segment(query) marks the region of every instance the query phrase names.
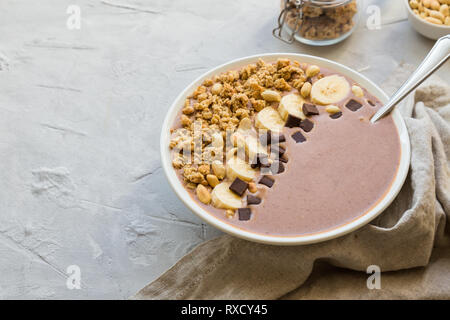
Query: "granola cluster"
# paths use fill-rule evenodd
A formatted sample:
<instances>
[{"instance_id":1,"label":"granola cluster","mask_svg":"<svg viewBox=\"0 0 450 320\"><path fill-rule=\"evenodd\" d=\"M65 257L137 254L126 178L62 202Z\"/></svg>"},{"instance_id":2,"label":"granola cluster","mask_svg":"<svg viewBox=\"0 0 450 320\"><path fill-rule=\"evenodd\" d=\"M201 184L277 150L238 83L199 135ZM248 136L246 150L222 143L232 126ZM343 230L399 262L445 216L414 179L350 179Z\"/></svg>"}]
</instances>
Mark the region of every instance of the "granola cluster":
<instances>
[{"instance_id":1,"label":"granola cluster","mask_svg":"<svg viewBox=\"0 0 450 320\"><path fill-rule=\"evenodd\" d=\"M184 180L188 188L195 188L200 184L206 186L213 184L225 176L223 165L225 142L227 138L238 126L241 121L246 118L252 119L255 114L270 104L269 90L275 95L286 91L297 90L309 93L311 83L306 80L319 73L303 64L287 59L279 59L274 63L267 63L260 59L257 63L248 65L238 70L229 71L205 80L185 101L180 118L180 128L172 129L172 138L170 144L170 148L181 152L173 152L173 165L174 169L182 169ZM202 148L200 153L193 152L196 145ZM186 153L180 150L191 150ZM266 92L265 98L261 95Z\"/></svg>"},{"instance_id":2,"label":"granola cluster","mask_svg":"<svg viewBox=\"0 0 450 320\"><path fill-rule=\"evenodd\" d=\"M298 34L304 38L312 40L328 40L337 38L350 31L354 26L353 18L357 12L357 5L356 0L354 0L346 4L333 8L322 8L319 6L308 4L303 7L303 17ZM287 23L291 28L295 28L295 23L299 13L297 10L290 10L287 15ZM282 8L284 8L285 1L282 1Z\"/></svg>"}]
</instances>

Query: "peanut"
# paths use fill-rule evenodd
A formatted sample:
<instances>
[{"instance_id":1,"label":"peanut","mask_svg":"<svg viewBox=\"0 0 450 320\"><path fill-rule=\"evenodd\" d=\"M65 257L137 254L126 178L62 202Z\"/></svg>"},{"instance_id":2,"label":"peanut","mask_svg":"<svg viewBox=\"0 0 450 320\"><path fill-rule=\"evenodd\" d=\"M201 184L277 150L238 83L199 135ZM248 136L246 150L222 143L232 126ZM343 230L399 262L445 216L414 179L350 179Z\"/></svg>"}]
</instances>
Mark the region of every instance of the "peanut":
<instances>
[{"instance_id":1,"label":"peanut","mask_svg":"<svg viewBox=\"0 0 450 320\"><path fill-rule=\"evenodd\" d=\"M248 190L252 193L256 193L258 190L256 184L254 182L250 182L248 186Z\"/></svg>"},{"instance_id":2,"label":"peanut","mask_svg":"<svg viewBox=\"0 0 450 320\"><path fill-rule=\"evenodd\" d=\"M417 9L419 6L419 2L418 4L417 0L411 0L409 3L411 8L413 9Z\"/></svg>"},{"instance_id":3,"label":"peanut","mask_svg":"<svg viewBox=\"0 0 450 320\"><path fill-rule=\"evenodd\" d=\"M331 114L334 114L341 111L340 108L334 105L330 105L326 107L326 111Z\"/></svg>"},{"instance_id":4,"label":"peanut","mask_svg":"<svg viewBox=\"0 0 450 320\"><path fill-rule=\"evenodd\" d=\"M207 188L204 186L200 184L199 184L196 189L196 193L198 198L201 202L205 204L209 204L211 200L211 195Z\"/></svg>"},{"instance_id":5,"label":"peanut","mask_svg":"<svg viewBox=\"0 0 450 320\"><path fill-rule=\"evenodd\" d=\"M362 89L360 89L362 88L356 85L353 85L352 87L352 91L356 97L363 97L364 95L364 93Z\"/></svg>"},{"instance_id":6,"label":"peanut","mask_svg":"<svg viewBox=\"0 0 450 320\"><path fill-rule=\"evenodd\" d=\"M450 3L450 0L410 0L409 4L414 13L418 15L423 19L431 23L440 25L442 24L449 25L450 20L446 18L450 16L450 11L449 7Z\"/></svg>"},{"instance_id":7,"label":"peanut","mask_svg":"<svg viewBox=\"0 0 450 320\"><path fill-rule=\"evenodd\" d=\"M444 23L440 20L432 17L426 17L425 20L431 23L441 25Z\"/></svg>"},{"instance_id":8,"label":"peanut","mask_svg":"<svg viewBox=\"0 0 450 320\"><path fill-rule=\"evenodd\" d=\"M310 65L306 70L306 75L308 78L312 78L313 77L320 73L320 69L319 67L315 65Z\"/></svg>"},{"instance_id":9,"label":"peanut","mask_svg":"<svg viewBox=\"0 0 450 320\"><path fill-rule=\"evenodd\" d=\"M215 186L219 184L219 180L215 175L209 174L208 174L206 178L210 186L214 188Z\"/></svg>"},{"instance_id":10,"label":"peanut","mask_svg":"<svg viewBox=\"0 0 450 320\"><path fill-rule=\"evenodd\" d=\"M220 180L224 178L226 173L226 169L225 167L221 162L217 161L212 163L212 169L217 178L220 179Z\"/></svg>"},{"instance_id":11,"label":"peanut","mask_svg":"<svg viewBox=\"0 0 450 320\"><path fill-rule=\"evenodd\" d=\"M227 218L231 218L230 219L234 217L235 213L234 210L228 209L227 211L226 209L226 214Z\"/></svg>"},{"instance_id":12,"label":"peanut","mask_svg":"<svg viewBox=\"0 0 450 320\"><path fill-rule=\"evenodd\" d=\"M312 86L310 82L305 82L302 87L300 92L303 97L306 98L309 96L312 88Z\"/></svg>"},{"instance_id":13,"label":"peanut","mask_svg":"<svg viewBox=\"0 0 450 320\"><path fill-rule=\"evenodd\" d=\"M432 0L431 4L431 8L434 10L438 10L440 9L440 5L439 1L435 0Z\"/></svg>"},{"instance_id":14,"label":"peanut","mask_svg":"<svg viewBox=\"0 0 450 320\"><path fill-rule=\"evenodd\" d=\"M434 18L442 21L443 23L445 19L445 17L441 12L433 10L430 10L429 12L430 16Z\"/></svg>"},{"instance_id":15,"label":"peanut","mask_svg":"<svg viewBox=\"0 0 450 320\"><path fill-rule=\"evenodd\" d=\"M281 100L281 96L277 91L271 90L266 90L262 92L261 95L263 99L269 102L278 102Z\"/></svg>"}]
</instances>

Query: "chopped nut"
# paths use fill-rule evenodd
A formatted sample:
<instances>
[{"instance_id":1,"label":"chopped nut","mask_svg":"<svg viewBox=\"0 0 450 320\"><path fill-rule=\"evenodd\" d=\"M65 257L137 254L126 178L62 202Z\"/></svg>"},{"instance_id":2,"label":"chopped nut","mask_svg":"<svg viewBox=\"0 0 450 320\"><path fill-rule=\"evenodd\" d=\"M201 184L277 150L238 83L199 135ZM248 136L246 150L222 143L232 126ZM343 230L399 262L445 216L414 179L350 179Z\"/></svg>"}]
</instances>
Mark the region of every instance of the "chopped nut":
<instances>
[{"instance_id":1,"label":"chopped nut","mask_svg":"<svg viewBox=\"0 0 450 320\"><path fill-rule=\"evenodd\" d=\"M248 190L252 193L256 193L258 190L256 184L254 182L250 182L248 186Z\"/></svg>"},{"instance_id":2,"label":"chopped nut","mask_svg":"<svg viewBox=\"0 0 450 320\"><path fill-rule=\"evenodd\" d=\"M234 217L235 213L235 211L230 209L228 209L227 208L226 213L227 218L231 218L230 219Z\"/></svg>"},{"instance_id":3,"label":"chopped nut","mask_svg":"<svg viewBox=\"0 0 450 320\"><path fill-rule=\"evenodd\" d=\"M281 100L281 96L277 91L271 90L266 90L262 92L261 95L263 98L265 100L269 102L278 102Z\"/></svg>"},{"instance_id":4,"label":"chopped nut","mask_svg":"<svg viewBox=\"0 0 450 320\"><path fill-rule=\"evenodd\" d=\"M356 97L364 97L364 93L362 89L360 89L362 88L356 85L353 85L352 87L352 91Z\"/></svg>"},{"instance_id":5,"label":"chopped nut","mask_svg":"<svg viewBox=\"0 0 450 320\"><path fill-rule=\"evenodd\" d=\"M312 86L310 82L305 82L302 87L300 92L303 97L306 98L309 96L312 88Z\"/></svg>"},{"instance_id":6,"label":"chopped nut","mask_svg":"<svg viewBox=\"0 0 450 320\"><path fill-rule=\"evenodd\" d=\"M215 175L209 174L208 174L206 178L210 186L214 188L215 186L219 184L219 180Z\"/></svg>"},{"instance_id":7,"label":"chopped nut","mask_svg":"<svg viewBox=\"0 0 450 320\"><path fill-rule=\"evenodd\" d=\"M340 108L334 105L330 105L326 107L326 111L331 114L334 114L341 111Z\"/></svg>"},{"instance_id":8,"label":"chopped nut","mask_svg":"<svg viewBox=\"0 0 450 320\"><path fill-rule=\"evenodd\" d=\"M306 72L306 76L309 78L311 78L315 76L320 73L320 68L318 66L314 65L310 65L307 69Z\"/></svg>"},{"instance_id":9,"label":"chopped nut","mask_svg":"<svg viewBox=\"0 0 450 320\"><path fill-rule=\"evenodd\" d=\"M200 184L199 184L196 189L196 193L198 198L201 202L205 204L209 204L211 201L211 195L210 193L206 187Z\"/></svg>"}]
</instances>

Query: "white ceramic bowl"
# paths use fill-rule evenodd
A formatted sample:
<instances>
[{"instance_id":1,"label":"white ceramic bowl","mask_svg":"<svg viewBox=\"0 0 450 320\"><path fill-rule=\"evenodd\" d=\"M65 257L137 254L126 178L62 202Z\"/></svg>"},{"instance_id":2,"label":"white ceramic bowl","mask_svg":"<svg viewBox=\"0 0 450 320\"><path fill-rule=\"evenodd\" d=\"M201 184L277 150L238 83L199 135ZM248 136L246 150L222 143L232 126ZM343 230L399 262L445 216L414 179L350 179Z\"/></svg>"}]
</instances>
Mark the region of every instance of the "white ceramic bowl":
<instances>
[{"instance_id":1,"label":"white ceramic bowl","mask_svg":"<svg viewBox=\"0 0 450 320\"><path fill-rule=\"evenodd\" d=\"M212 69L195 80L176 98L169 110L163 123L160 144L162 166L172 188L185 205L206 222L229 234L252 241L269 244L280 245L296 245L314 243L344 235L363 226L379 215L393 200L400 190L404 182L409 168L410 158L410 145L408 133L405 124L398 111L394 110L393 117L399 133L401 148L401 158L398 172L386 196L374 207L368 212L351 222L333 229L309 235L291 236L274 236L259 234L243 230L216 218L201 207L193 200L178 178L171 162L171 155L169 147L170 137L170 130L176 118L178 111L182 108L185 98L199 86L205 79L229 70L235 70L246 65L257 62L258 58L262 58L266 61L274 61L279 58L287 58L325 67L340 73L354 80L385 104L388 99L387 95L375 84L359 73L341 64L328 60L307 55L294 54L273 53L251 56L235 60Z\"/></svg>"},{"instance_id":2,"label":"white ceramic bowl","mask_svg":"<svg viewBox=\"0 0 450 320\"><path fill-rule=\"evenodd\" d=\"M409 0L404 0L407 9L408 15L408 19L411 24L416 31L426 37L431 39L436 40L446 35L450 34L450 26L433 24L423 19L415 14L412 10L409 4Z\"/></svg>"}]
</instances>

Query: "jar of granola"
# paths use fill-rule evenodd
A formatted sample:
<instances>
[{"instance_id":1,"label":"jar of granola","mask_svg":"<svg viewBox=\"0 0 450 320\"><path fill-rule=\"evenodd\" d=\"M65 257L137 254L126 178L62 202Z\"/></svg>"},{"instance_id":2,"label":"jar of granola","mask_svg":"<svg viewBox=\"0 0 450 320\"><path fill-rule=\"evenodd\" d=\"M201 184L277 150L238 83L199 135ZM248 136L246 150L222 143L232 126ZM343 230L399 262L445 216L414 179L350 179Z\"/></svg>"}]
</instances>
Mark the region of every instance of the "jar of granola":
<instances>
[{"instance_id":1,"label":"jar of granola","mask_svg":"<svg viewBox=\"0 0 450 320\"><path fill-rule=\"evenodd\" d=\"M292 43L294 39L298 41L309 45L320 46L331 45L339 42L349 37L356 27L359 20L358 0L281 0L281 12L278 21L278 27L273 30L274 36L288 43Z\"/></svg>"}]
</instances>

